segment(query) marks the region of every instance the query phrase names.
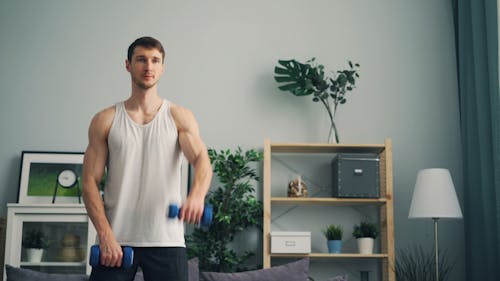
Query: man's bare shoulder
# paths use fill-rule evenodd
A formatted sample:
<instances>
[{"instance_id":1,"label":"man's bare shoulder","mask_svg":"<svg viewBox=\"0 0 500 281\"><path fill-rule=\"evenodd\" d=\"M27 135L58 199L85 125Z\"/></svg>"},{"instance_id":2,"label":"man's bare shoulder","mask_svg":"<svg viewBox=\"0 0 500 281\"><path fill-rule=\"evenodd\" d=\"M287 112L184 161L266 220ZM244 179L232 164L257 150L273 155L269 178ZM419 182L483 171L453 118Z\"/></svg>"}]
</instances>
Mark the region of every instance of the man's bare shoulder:
<instances>
[{"instance_id":1,"label":"man's bare shoulder","mask_svg":"<svg viewBox=\"0 0 500 281\"><path fill-rule=\"evenodd\" d=\"M179 115L192 114L191 111L186 108L176 104L172 103L170 103L170 109L172 114L175 115Z\"/></svg>"},{"instance_id":2,"label":"man's bare shoulder","mask_svg":"<svg viewBox=\"0 0 500 281\"><path fill-rule=\"evenodd\" d=\"M96 128L107 129L110 127L114 118L116 110L115 106L114 105L100 111L94 115L91 126Z\"/></svg>"},{"instance_id":3,"label":"man's bare shoulder","mask_svg":"<svg viewBox=\"0 0 500 281\"><path fill-rule=\"evenodd\" d=\"M170 111L175 122L179 130L181 130L189 128L194 125L195 126L196 126L196 122L193 114L190 110L186 108L173 103L171 103L170 106Z\"/></svg>"}]
</instances>

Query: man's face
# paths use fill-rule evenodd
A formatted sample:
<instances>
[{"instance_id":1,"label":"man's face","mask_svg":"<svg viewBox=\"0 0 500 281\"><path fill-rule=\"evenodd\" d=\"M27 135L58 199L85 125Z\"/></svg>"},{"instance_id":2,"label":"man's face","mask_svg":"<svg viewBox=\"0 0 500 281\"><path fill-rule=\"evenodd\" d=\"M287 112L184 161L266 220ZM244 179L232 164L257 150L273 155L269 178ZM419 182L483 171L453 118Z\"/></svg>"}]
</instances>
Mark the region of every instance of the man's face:
<instances>
[{"instance_id":1,"label":"man's face","mask_svg":"<svg viewBox=\"0 0 500 281\"><path fill-rule=\"evenodd\" d=\"M146 90L156 85L164 71L164 67L162 59L162 55L159 50L154 48L148 49L141 46L137 46L134 50L131 61L126 60L126 69L130 72L132 81L135 85L142 89Z\"/></svg>"}]
</instances>

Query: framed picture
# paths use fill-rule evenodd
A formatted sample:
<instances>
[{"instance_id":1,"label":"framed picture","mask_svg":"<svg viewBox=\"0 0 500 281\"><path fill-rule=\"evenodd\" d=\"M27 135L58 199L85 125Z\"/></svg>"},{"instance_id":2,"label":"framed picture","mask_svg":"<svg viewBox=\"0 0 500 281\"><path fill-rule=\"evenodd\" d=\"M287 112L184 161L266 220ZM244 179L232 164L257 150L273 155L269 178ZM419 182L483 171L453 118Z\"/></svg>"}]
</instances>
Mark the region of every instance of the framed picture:
<instances>
[{"instance_id":1,"label":"framed picture","mask_svg":"<svg viewBox=\"0 0 500 281\"><path fill-rule=\"evenodd\" d=\"M81 203L81 180L84 152L51 152L29 151L23 151L22 153L19 184L18 203Z\"/></svg>"}]
</instances>

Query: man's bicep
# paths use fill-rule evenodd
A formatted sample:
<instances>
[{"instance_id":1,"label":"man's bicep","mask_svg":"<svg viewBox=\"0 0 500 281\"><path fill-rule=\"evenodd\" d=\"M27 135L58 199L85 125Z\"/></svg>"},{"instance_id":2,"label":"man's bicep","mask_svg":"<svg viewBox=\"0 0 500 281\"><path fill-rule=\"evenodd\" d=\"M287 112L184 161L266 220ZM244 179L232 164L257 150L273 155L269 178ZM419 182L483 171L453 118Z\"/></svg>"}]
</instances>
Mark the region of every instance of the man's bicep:
<instances>
[{"instance_id":1,"label":"man's bicep","mask_svg":"<svg viewBox=\"0 0 500 281\"><path fill-rule=\"evenodd\" d=\"M89 145L85 153L84 161L83 166L83 174L84 180L89 181L93 181L96 183L100 182L104 174L106 160L106 156L107 152L102 152L108 149L102 147L98 147L95 145L89 144Z\"/></svg>"},{"instance_id":2,"label":"man's bicep","mask_svg":"<svg viewBox=\"0 0 500 281\"><path fill-rule=\"evenodd\" d=\"M198 124L194 116L190 111L180 107L175 107L173 111L173 115L178 129L179 138L179 142L181 149L188 160L191 164L195 164L195 162L199 155L206 149L204 144L200 136Z\"/></svg>"},{"instance_id":3,"label":"man's bicep","mask_svg":"<svg viewBox=\"0 0 500 281\"><path fill-rule=\"evenodd\" d=\"M104 174L105 165L108 151L106 138L102 128L102 124L96 120L94 120L91 125L89 129L89 144L86 150L84 159L83 172L84 180L89 181L91 180L97 183L101 180Z\"/></svg>"},{"instance_id":4,"label":"man's bicep","mask_svg":"<svg viewBox=\"0 0 500 281\"><path fill-rule=\"evenodd\" d=\"M205 146L200 137L198 133L192 133L188 131L179 131L179 142L182 150L187 159L191 164L195 164L195 162L199 155L205 150Z\"/></svg>"}]
</instances>

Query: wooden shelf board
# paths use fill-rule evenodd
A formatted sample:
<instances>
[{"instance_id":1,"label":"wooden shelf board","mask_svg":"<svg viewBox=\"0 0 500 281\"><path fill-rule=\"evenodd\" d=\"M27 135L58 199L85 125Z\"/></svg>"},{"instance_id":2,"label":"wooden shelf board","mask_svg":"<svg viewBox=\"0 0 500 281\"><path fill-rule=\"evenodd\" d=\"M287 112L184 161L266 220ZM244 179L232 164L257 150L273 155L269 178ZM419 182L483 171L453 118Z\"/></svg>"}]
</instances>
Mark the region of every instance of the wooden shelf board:
<instances>
[{"instance_id":1,"label":"wooden shelf board","mask_svg":"<svg viewBox=\"0 0 500 281\"><path fill-rule=\"evenodd\" d=\"M385 146L380 144L371 145L365 144L354 145L350 144L349 145L337 144L317 144L295 143L271 143L271 152L274 153L378 153L382 152L385 148Z\"/></svg>"},{"instance_id":2,"label":"wooden shelf board","mask_svg":"<svg viewBox=\"0 0 500 281\"><path fill-rule=\"evenodd\" d=\"M347 205L382 205L387 202L387 198L326 198L318 197L314 198L310 197L301 198L293 197L271 197L271 203L278 205L334 205L338 206Z\"/></svg>"},{"instance_id":3,"label":"wooden shelf board","mask_svg":"<svg viewBox=\"0 0 500 281\"><path fill-rule=\"evenodd\" d=\"M311 253L309 254L271 254L271 257L280 258L280 257L285 258L303 257L318 258L325 258L332 259L330 258L347 259L380 259L387 258L389 254L369 254L347 253L334 254L324 253Z\"/></svg>"}]
</instances>

